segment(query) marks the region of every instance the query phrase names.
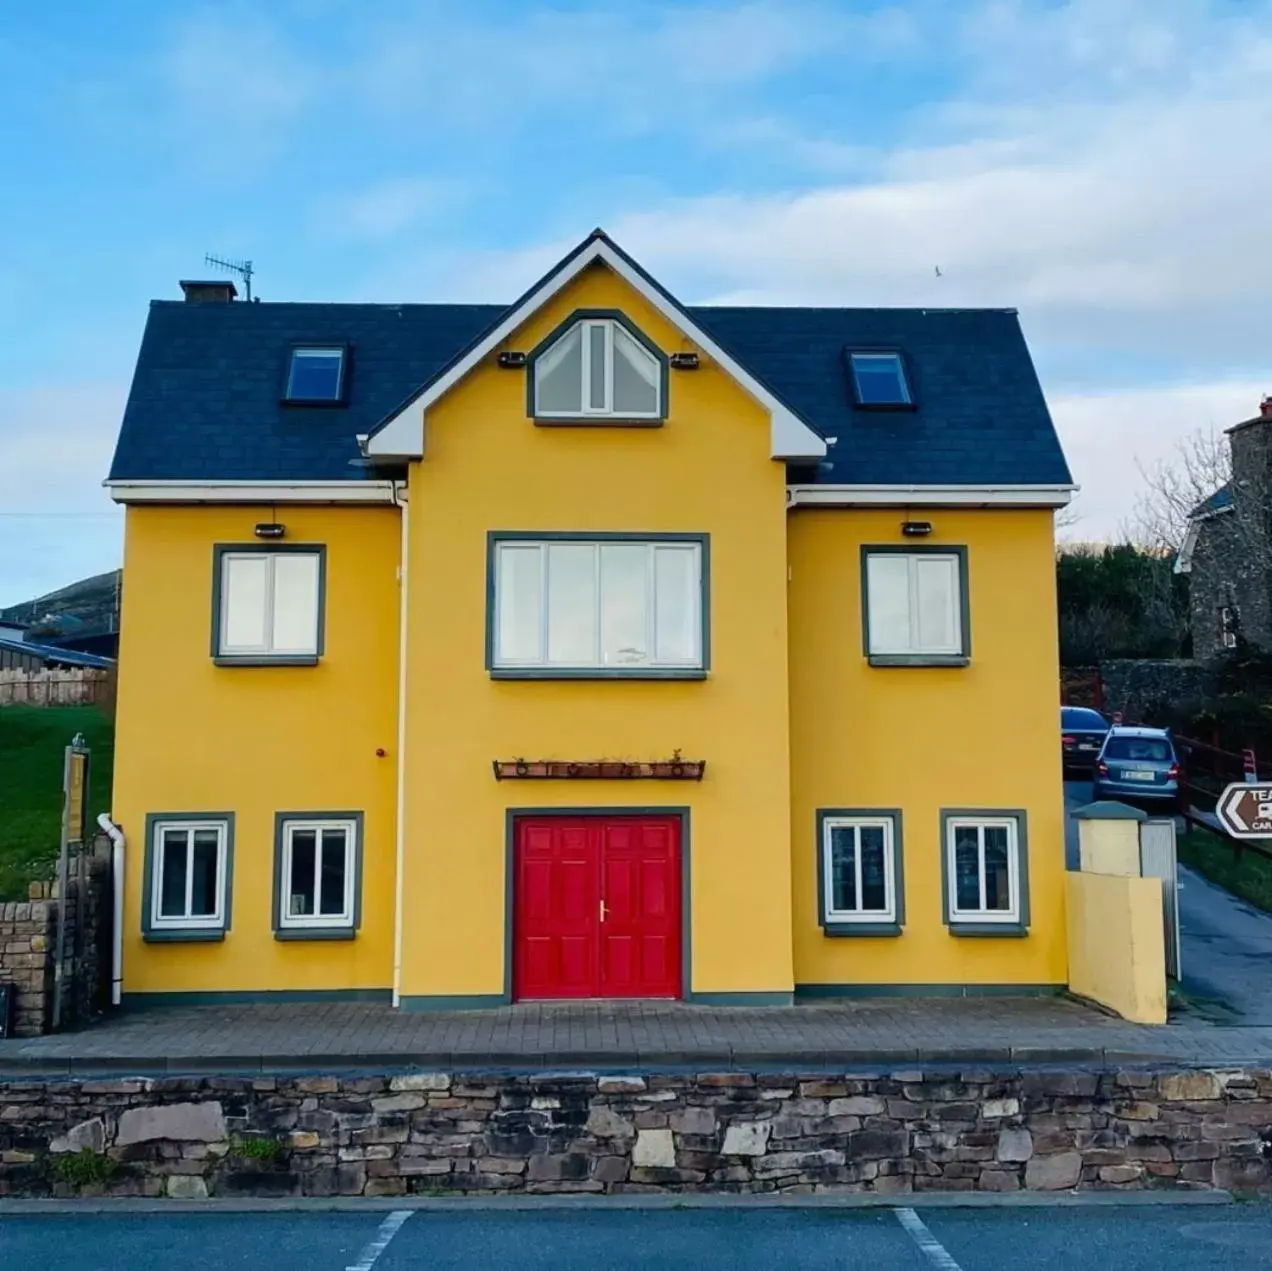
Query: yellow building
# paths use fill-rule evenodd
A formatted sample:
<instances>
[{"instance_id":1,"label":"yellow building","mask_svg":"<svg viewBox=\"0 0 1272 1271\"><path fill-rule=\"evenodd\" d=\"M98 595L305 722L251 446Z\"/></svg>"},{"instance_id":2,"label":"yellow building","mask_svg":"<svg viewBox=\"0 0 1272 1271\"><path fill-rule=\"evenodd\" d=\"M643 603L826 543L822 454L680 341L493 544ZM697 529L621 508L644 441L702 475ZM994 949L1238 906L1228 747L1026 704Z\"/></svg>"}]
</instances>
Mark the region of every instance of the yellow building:
<instances>
[{"instance_id":1,"label":"yellow building","mask_svg":"<svg viewBox=\"0 0 1272 1271\"><path fill-rule=\"evenodd\" d=\"M511 306L238 304L228 284L185 283L186 300L153 304L108 486L127 511L113 817L126 839L121 983L124 1000L324 995L391 1000L406 1009L488 1006L521 999L643 997L762 1004L836 994L1053 990L1067 981L1052 518L1072 487L1014 312L684 307L598 230Z\"/></svg>"}]
</instances>

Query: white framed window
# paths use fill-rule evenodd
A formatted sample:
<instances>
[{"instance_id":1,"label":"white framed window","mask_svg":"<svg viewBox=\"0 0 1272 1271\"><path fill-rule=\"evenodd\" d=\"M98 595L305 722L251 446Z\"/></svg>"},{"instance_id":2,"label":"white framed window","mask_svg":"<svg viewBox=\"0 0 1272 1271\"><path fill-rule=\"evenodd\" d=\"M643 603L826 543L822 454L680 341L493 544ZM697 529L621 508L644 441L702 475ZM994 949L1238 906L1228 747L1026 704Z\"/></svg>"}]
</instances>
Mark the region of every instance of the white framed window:
<instances>
[{"instance_id":1,"label":"white framed window","mask_svg":"<svg viewBox=\"0 0 1272 1271\"><path fill-rule=\"evenodd\" d=\"M864 550L864 600L866 611L866 650L868 657L889 657L917 661L941 658L963 659L968 655L966 632L966 597L964 593L965 556L958 550L921 552Z\"/></svg>"},{"instance_id":2,"label":"white framed window","mask_svg":"<svg viewBox=\"0 0 1272 1271\"><path fill-rule=\"evenodd\" d=\"M323 930L350 932L357 926L357 912L360 818L355 816L310 818L289 816L279 818L277 871L278 875L276 928L278 932Z\"/></svg>"},{"instance_id":3,"label":"white framed window","mask_svg":"<svg viewBox=\"0 0 1272 1271\"><path fill-rule=\"evenodd\" d=\"M229 865L231 831L228 817L200 819L150 818L148 844L149 877L144 932L148 936L184 933L222 933L227 926Z\"/></svg>"},{"instance_id":4,"label":"white framed window","mask_svg":"<svg viewBox=\"0 0 1272 1271\"><path fill-rule=\"evenodd\" d=\"M663 363L620 322L609 318L583 318L533 359L533 415L540 418L579 418L613 416L622 419L659 419L663 415Z\"/></svg>"},{"instance_id":5,"label":"white framed window","mask_svg":"<svg viewBox=\"0 0 1272 1271\"><path fill-rule=\"evenodd\" d=\"M225 547L218 549L215 567L217 573L214 656L226 659L314 659L322 652L322 597L325 560L322 547L286 551Z\"/></svg>"},{"instance_id":6,"label":"white framed window","mask_svg":"<svg viewBox=\"0 0 1272 1271\"><path fill-rule=\"evenodd\" d=\"M492 669L625 672L702 670L705 666L704 605L705 538L639 540L618 536L612 539L565 538L560 540L496 539L493 549Z\"/></svg>"},{"instance_id":7,"label":"white framed window","mask_svg":"<svg viewBox=\"0 0 1272 1271\"><path fill-rule=\"evenodd\" d=\"M1023 901L1024 879L1022 833L1020 815L968 814L945 814L945 870L947 901L947 921L953 928L960 924L1022 927L1027 917Z\"/></svg>"},{"instance_id":8,"label":"white framed window","mask_svg":"<svg viewBox=\"0 0 1272 1271\"><path fill-rule=\"evenodd\" d=\"M841 925L866 927L899 926L901 919L900 887L898 853L899 813L823 812L819 813L822 914L822 924L828 931Z\"/></svg>"}]
</instances>

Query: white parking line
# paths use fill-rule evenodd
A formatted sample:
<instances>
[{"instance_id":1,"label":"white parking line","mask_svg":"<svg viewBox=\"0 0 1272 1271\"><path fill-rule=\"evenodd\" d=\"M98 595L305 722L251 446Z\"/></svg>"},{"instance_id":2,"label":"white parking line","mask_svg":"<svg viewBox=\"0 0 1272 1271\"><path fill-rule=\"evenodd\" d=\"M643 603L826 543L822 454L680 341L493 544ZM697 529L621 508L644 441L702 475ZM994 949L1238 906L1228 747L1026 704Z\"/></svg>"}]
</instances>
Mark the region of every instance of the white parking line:
<instances>
[{"instance_id":1,"label":"white parking line","mask_svg":"<svg viewBox=\"0 0 1272 1271\"><path fill-rule=\"evenodd\" d=\"M925 1255L931 1264L942 1271L961 1271L960 1266L935 1237L913 1208L899 1208L894 1211L898 1220Z\"/></svg>"},{"instance_id":2,"label":"white parking line","mask_svg":"<svg viewBox=\"0 0 1272 1271\"><path fill-rule=\"evenodd\" d=\"M357 1260L346 1267L346 1271L370 1271L399 1230L412 1215L414 1210L401 1210L390 1212L380 1225L375 1235L362 1250Z\"/></svg>"}]
</instances>

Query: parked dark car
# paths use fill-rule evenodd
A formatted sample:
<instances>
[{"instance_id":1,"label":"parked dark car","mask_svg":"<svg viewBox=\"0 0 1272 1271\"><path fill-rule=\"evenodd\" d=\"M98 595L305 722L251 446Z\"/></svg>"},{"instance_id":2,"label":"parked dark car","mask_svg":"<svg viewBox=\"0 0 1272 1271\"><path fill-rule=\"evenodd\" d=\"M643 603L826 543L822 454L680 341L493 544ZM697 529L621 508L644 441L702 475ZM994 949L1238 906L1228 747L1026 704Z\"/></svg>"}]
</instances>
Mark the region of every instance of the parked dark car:
<instances>
[{"instance_id":1,"label":"parked dark car","mask_svg":"<svg viewBox=\"0 0 1272 1271\"><path fill-rule=\"evenodd\" d=\"M1062 762L1066 770L1093 769L1100 750L1110 727L1109 723L1101 713L1091 708L1066 706L1061 708L1062 752Z\"/></svg>"},{"instance_id":2,"label":"parked dark car","mask_svg":"<svg viewBox=\"0 0 1272 1271\"><path fill-rule=\"evenodd\" d=\"M1116 726L1109 731L1097 760L1093 786L1095 799L1114 799L1134 803L1144 802L1173 809L1180 801L1180 766L1171 735L1162 729Z\"/></svg>"}]
</instances>

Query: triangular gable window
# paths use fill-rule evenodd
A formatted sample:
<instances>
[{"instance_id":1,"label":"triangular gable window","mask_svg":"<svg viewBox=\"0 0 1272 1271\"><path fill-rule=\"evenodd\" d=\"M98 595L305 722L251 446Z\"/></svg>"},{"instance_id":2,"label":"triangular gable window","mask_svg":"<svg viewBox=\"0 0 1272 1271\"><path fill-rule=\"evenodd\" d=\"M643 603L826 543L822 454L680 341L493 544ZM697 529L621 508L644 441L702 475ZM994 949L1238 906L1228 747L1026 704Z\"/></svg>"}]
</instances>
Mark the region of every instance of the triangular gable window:
<instances>
[{"instance_id":1,"label":"triangular gable window","mask_svg":"<svg viewBox=\"0 0 1272 1271\"><path fill-rule=\"evenodd\" d=\"M666 361L622 322L612 317L583 317L551 337L532 357L532 415L538 419L577 419L609 417L625 420L659 420L665 417Z\"/></svg>"}]
</instances>

